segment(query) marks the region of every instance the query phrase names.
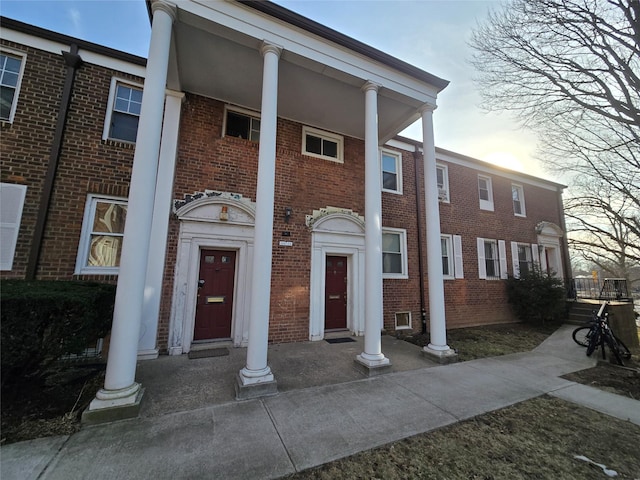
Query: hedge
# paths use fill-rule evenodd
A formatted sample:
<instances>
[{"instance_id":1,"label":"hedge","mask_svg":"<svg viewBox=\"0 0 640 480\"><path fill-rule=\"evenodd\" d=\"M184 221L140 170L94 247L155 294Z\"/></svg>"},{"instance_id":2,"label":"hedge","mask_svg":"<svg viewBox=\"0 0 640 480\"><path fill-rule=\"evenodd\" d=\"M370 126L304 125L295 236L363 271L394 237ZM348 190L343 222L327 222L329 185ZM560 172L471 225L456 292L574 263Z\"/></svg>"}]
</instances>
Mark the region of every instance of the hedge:
<instances>
[{"instance_id":1,"label":"hedge","mask_svg":"<svg viewBox=\"0 0 640 480\"><path fill-rule=\"evenodd\" d=\"M115 286L111 285L85 282L4 280L0 282L1 338L1 353L2 385L42 374L50 364L64 355L82 353L91 342L95 342L106 335L110 330L115 298Z\"/></svg>"}]
</instances>

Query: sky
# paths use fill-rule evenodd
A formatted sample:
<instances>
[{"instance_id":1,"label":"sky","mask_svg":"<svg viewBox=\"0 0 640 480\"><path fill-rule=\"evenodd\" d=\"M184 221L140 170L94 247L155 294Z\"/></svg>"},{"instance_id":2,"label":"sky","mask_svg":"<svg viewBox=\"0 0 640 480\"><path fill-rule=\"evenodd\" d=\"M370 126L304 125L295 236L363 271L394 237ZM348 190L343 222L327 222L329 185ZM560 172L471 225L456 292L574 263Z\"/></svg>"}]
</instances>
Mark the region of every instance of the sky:
<instances>
[{"instance_id":1,"label":"sky","mask_svg":"<svg viewBox=\"0 0 640 480\"><path fill-rule=\"evenodd\" d=\"M484 113L479 106L481 99L473 80L474 70L468 61L473 52L468 43L472 29L485 19L489 10L501 8L500 0L275 0L282 6L449 81L449 86L438 96L438 107L434 114L435 142L439 147L543 178L549 178L535 158L536 140L533 134L521 129L508 114ZM0 0L0 15L144 57L148 54L150 25L144 0ZM417 122L401 134L421 141L421 124Z\"/></svg>"}]
</instances>

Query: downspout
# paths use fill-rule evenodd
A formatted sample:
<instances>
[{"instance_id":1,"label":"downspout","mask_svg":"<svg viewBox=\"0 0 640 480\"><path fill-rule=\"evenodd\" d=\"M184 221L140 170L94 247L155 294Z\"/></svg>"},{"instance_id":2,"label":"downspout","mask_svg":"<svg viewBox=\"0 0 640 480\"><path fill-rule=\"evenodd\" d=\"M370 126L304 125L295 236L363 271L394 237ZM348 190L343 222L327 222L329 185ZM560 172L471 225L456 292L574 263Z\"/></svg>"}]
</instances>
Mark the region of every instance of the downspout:
<instances>
[{"instance_id":1,"label":"downspout","mask_svg":"<svg viewBox=\"0 0 640 480\"><path fill-rule=\"evenodd\" d=\"M568 247L567 230L566 226L563 202L562 196L563 188L560 188L557 192L557 201L560 224L560 227L564 233L562 242L564 278L565 285L572 289L574 287L570 283L573 277Z\"/></svg>"},{"instance_id":2,"label":"downspout","mask_svg":"<svg viewBox=\"0 0 640 480\"><path fill-rule=\"evenodd\" d=\"M49 211L49 207L62 146L63 137L72 94L76 71L82 64L82 60L78 53L78 48L77 44L71 44L69 52L62 52L67 69L54 136L51 148L48 165L36 221L26 273L26 280L34 280L35 278L40 256L46 223Z\"/></svg>"},{"instance_id":3,"label":"downspout","mask_svg":"<svg viewBox=\"0 0 640 480\"><path fill-rule=\"evenodd\" d=\"M416 147L413 153L414 159L414 163L416 190L415 194L416 202L416 212L417 234L418 251L419 263L418 261L419 271L420 299L421 309L421 333L426 335L427 331L425 300L424 272L422 246L422 227L421 218L422 218L420 201L421 197L420 192L420 181L418 173L418 169L420 161L418 147Z\"/></svg>"}]
</instances>

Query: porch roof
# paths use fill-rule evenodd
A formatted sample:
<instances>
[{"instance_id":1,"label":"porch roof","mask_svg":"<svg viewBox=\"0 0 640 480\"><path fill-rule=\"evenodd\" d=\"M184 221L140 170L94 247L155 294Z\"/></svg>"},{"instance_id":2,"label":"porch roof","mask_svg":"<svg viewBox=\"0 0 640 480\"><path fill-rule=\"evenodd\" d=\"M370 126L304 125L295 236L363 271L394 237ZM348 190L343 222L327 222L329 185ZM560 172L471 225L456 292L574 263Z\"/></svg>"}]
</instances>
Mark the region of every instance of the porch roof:
<instances>
[{"instance_id":1,"label":"porch roof","mask_svg":"<svg viewBox=\"0 0 640 480\"><path fill-rule=\"evenodd\" d=\"M311 126L358 138L364 138L364 94L360 89L369 80L379 85L378 114L380 144L389 139L420 118L420 108L426 105L435 105L438 92L445 88L448 82L357 41L270 2L185 0L177 3L177 17L174 23L169 72L167 83L168 88L214 98L256 111L260 111L263 60L259 50L264 41L283 47L279 67L278 116Z\"/></svg>"}]
</instances>

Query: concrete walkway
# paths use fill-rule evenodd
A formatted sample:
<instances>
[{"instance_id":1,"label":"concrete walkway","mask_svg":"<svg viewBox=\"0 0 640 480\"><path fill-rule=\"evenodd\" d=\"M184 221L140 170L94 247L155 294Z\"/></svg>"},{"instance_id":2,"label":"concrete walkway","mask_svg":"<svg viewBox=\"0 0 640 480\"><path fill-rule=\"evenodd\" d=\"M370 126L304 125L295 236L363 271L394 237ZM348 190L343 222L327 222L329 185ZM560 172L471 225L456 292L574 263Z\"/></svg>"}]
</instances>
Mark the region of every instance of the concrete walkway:
<instances>
[{"instance_id":1,"label":"concrete walkway","mask_svg":"<svg viewBox=\"0 0 640 480\"><path fill-rule=\"evenodd\" d=\"M585 350L571 341L571 326L564 326L531 352L440 366L421 358L418 347L384 336L383 351L394 363L394 372L374 378L363 378L351 364L355 355L362 350L361 338L357 342L331 345L325 342L271 346L269 358L281 392L276 396L242 402L233 401L233 376L243 365L243 349L232 349L229 356L195 360L171 356L139 364L138 377L146 389L140 418L85 428L71 436L54 437L8 445L0 448L1 479L196 479L267 479L276 478L413 435L429 431L547 393L640 425L640 402L567 381L558 376L594 366L597 360L586 358Z\"/></svg>"}]
</instances>

